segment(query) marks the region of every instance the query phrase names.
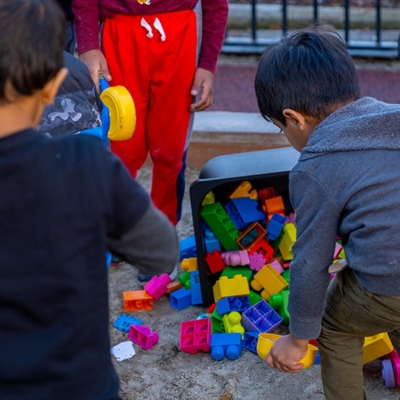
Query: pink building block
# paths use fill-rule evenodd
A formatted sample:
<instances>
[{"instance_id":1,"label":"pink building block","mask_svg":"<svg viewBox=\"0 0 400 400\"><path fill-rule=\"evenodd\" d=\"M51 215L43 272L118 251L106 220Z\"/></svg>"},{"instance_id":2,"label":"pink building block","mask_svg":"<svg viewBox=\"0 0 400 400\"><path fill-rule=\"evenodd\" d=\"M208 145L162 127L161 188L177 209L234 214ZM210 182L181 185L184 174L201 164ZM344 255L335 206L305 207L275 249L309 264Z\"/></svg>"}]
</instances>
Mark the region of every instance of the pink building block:
<instances>
[{"instance_id":1,"label":"pink building block","mask_svg":"<svg viewBox=\"0 0 400 400\"><path fill-rule=\"evenodd\" d=\"M332 257L336 260L339 256L341 251L342 251L343 247L338 243L335 244L334 257Z\"/></svg>"},{"instance_id":2,"label":"pink building block","mask_svg":"<svg viewBox=\"0 0 400 400\"><path fill-rule=\"evenodd\" d=\"M168 289L168 284L171 283L171 279L168 274L162 274L159 276L155 276L148 282L144 285L144 290L151 296L156 300L161 299L162 295L166 293Z\"/></svg>"},{"instance_id":3,"label":"pink building block","mask_svg":"<svg viewBox=\"0 0 400 400\"><path fill-rule=\"evenodd\" d=\"M396 385L400 386L400 358L396 350L394 348L393 351L387 355L386 354L386 358L390 360L392 365Z\"/></svg>"},{"instance_id":4,"label":"pink building block","mask_svg":"<svg viewBox=\"0 0 400 400\"><path fill-rule=\"evenodd\" d=\"M250 269L252 269L254 271L259 271L266 263L266 261L263 255L258 253L259 252L256 252L250 255L249 254L250 265Z\"/></svg>"},{"instance_id":5,"label":"pink building block","mask_svg":"<svg viewBox=\"0 0 400 400\"><path fill-rule=\"evenodd\" d=\"M249 255L247 251L248 250L237 250L239 251L232 250L234 251L230 251L221 253L221 256L223 260L225 265L233 266L242 265L240 266L249 265L250 261L249 260Z\"/></svg>"},{"instance_id":6,"label":"pink building block","mask_svg":"<svg viewBox=\"0 0 400 400\"><path fill-rule=\"evenodd\" d=\"M130 326L128 337L131 341L137 344L143 348L143 349L147 350L151 348L156 344L157 344L159 340L159 336L157 332L151 332L149 327L135 324Z\"/></svg>"},{"instance_id":7,"label":"pink building block","mask_svg":"<svg viewBox=\"0 0 400 400\"><path fill-rule=\"evenodd\" d=\"M284 271L284 269L281 265L277 260L273 260L273 261L269 263L279 274L282 274Z\"/></svg>"},{"instance_id":8,"label":"pink building block","mask_svg":"<svg viewBox=\"0 0 400 400\"><path fill-rule=\"evenodd\" d=\"M180 347L181 351L193 354L200 350L204 352L210 352L211 326L211 320L208 318L203 318L203 319L184 321L181 323L180 340Z\"/></svg>"}]
</instances>

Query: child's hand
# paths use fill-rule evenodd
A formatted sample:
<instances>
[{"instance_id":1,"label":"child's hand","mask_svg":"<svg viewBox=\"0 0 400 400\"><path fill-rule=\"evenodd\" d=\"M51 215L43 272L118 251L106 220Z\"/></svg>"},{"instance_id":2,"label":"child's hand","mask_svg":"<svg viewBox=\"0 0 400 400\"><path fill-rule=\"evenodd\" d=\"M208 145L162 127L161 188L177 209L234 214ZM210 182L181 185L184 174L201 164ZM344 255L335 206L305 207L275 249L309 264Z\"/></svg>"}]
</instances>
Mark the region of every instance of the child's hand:
<instances>
[{"instance_id":1,"label":"child's hand","mask_svg":"<svg viewBox=\"0 0 400 400\"><path fill-rule=\"evenodd\" d=\"M194 112L202 111L206 109L212 105L213 99L214 74L207 70L201 68L197 68L194 79L193 85L191 91L191 96L197 96L200 92L200 96L197 102L191 105L191 111Z\"/></svg>"},{"instance_id":2,"label":"child's hand","mask_svg":"<svg viewBox=\"0 0 400 400\"><path fill-rule=\"evenodd\" d=\"M108 82L112 79L109 71L107 62L103 54L100 50L90 50L83 53L78 57L88 68L94 83L98 92L99 92L99 85L100 73Z\"/></svg>"},{"instance_id":3,"label":"child's hand","mask_svg":"<svg viewBox=\"0 0 400 400\"><path fill-rule=\"evenodd\" d=\"M266 359L267 364L272 368L276 368L282 372L286 372L297 373L304 366L298 362L306 355L307 351L308 340L300 339L290 334L278 339L267 356Z\"/></svg>"}]
</instances>

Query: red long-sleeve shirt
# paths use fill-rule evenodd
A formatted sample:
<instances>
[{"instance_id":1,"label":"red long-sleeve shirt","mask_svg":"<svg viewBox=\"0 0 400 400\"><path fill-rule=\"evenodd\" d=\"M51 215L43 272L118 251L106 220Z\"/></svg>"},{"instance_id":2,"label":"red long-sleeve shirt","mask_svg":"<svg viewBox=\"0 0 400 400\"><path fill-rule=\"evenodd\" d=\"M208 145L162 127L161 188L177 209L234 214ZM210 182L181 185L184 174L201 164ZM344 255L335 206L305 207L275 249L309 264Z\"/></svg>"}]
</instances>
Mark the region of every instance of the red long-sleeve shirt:
<instances>
[{"instance_id":1,"label":"red long-sleeve shirt","mask_svg":"<svg viewBox=\"0 0 400 400\"><path fill-rule=\"evenodd\" d=\"M188 10L193 10L198 0L150 0L150 4L140 4L138 0L73 0L73 9L75 16L75 26L76 30L79 54L83 53L89 50L100 49L99 40L99 21L117 14L144 15L148 15ZM228 4L227 0L202 0L202 42L198 66L212 72L216 72L216 67L218 56L222 47L227 23L228 13Z\"/></svg>"}]
</instances>

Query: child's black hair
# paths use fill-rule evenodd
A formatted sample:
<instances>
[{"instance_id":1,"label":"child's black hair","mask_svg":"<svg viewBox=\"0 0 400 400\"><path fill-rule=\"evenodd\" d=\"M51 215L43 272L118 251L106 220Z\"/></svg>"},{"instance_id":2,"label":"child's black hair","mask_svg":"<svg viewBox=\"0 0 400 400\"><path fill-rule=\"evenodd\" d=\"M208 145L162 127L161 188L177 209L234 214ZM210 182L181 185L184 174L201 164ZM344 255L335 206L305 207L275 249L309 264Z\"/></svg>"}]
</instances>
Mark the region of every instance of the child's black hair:
<instances>
[{"instance_id":1,"label":"child's black hair","mask_svg":"<svg viewBox=\"0 0 400 400\"><path fill-rule=\"evenodd\" d=\"M65 30L65 19L61 9L53 0L0 0L0 101L8 101L6 87L10 84L16 95L30 96L36 91L43 88L48 81L54 77L63 66L63 49Z\"/></svg>"},{"instance_id":2,"label":"child's black hair","mask_svg":"<svg viewBox=\"0 0 400 400\"><path fill-rule=\"evenodd\" d=\"M325 27L300 30L283 38L280 43L267 47L261 57L256 74L255 88L259 109L263 117L268 121L272 118L277 120L286 126L282 112L286 107L309 116L320 118L325 118L330 112L331 107L351 100L354 101L360 98L360 88L354 64L341 37L333 30Z\"/></svg>"}]
</instances>

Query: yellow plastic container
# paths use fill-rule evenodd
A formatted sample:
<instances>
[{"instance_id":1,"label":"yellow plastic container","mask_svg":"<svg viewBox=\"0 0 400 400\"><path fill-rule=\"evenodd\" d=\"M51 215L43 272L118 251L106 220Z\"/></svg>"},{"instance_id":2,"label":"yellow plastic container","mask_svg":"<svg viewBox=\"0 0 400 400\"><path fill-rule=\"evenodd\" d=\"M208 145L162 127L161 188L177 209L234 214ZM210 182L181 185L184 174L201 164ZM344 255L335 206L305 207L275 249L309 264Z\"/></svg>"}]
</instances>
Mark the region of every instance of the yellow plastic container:
<instances>
[{"instance_id":1,"label":"yellow plastic container","mask_svg":"<svg viewBox=\"0 0 400 400\"><path fill-rule=\"evenodd\" d=\"M268 354L272 347L275 343L281 336L276 334L266 333L260 333L258 337L257 348L257 353L261 359L265 360ZM308 350L305 357L298 362L303 365L302 369L306 369L310 367L314 363L316 355L318 351L318 348L308 343Z\"/></svg>"},{"instance_id":2,"label":"yellow plastic container","mask_svg":"<svg viewBox=\"0 0 400 400\"><path fill-rule=\"evenodd\" d=\"M100 97L104 104L108 107L110 116L110 126L108 134L108 139L115 141L121 141L130 139L132 136L136 126L136 109L132 97L126 88L122 86L114 86L106 89L101 93Z\"/></svg>"}]
</instances>

